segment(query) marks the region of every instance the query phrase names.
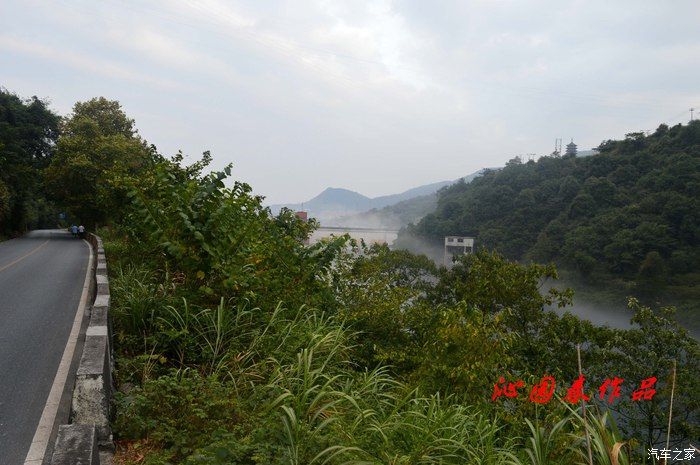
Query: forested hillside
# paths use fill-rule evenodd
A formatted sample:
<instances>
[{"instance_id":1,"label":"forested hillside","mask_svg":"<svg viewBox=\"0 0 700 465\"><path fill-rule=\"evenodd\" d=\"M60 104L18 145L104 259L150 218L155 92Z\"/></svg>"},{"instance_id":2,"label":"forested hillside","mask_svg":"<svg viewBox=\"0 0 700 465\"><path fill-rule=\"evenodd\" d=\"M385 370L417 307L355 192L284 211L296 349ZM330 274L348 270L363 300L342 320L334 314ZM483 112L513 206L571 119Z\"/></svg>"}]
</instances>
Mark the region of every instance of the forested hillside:
<instances>
[{"instance_id":1,"label":"forested hillside","mask_svg":"<svg viewBox=\"0 0 700 465\"><path fill-rule=\"evenodd\" d=\"M551 156L524 163L514 158L503 170L488 173L469 184L459 183L441 192L436 211L402 234L413 234L437 243L446 235L470 235L476 237L478 246L497 250L512 259L553 262L592 280L613 276L633 281L644 287L657 289L669 284L697 282L696 266L700 257L700 120L687 125L661 126L652 134L630 133L621 141L608 140L600 145L598 155L584 158Z\"/></svg>"}]
</instances>

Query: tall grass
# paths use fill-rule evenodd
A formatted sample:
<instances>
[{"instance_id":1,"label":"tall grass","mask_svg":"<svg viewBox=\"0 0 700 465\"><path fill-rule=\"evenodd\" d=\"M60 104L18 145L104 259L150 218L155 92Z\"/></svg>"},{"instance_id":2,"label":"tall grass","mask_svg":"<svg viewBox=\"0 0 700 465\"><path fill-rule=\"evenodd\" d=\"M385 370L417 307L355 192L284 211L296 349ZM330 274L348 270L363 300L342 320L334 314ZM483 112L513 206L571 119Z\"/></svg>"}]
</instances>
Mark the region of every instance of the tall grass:
<instances>
[{"instance_id":1,"label":"tall grass","mask_svg":"<svg viewBox=\"0 0 700 465\"><path fill-rule=\"evenodd\" d=\"M529 460L529 465L555 465L561 462L561 457L556 457L557 454L561 454L561 449L557 450L557 443L561 435L562 431L570 420L569 418L564 418L558 422L547 432L544 427L532 423L529 419L524 419L531 433L531 437L527 441L527 447L525 451Z\"/></svg>"},{"instance_id":2,"label":"tall grass","mask_svg":"<svg viewBox=\"0 0 700 465\"><path fill-rule=\"evenodd\" d=\"M629 444L623 441L618 427L608 412L588 412L586 421L570 406L559 399L560 403L565 407L568 413L567 417L554 424L549 430L526 419L530 432L530 437L525 440L525 460L517 459L513 461L515 465L562 465L567 464L590 465L585 436L587 430L591 442L593 465L628 465L632 464Z\"/></svg>"},{"instance_id":3,"label":"tall grass","mask_svg":"<svg viewBox=\"0 0 700 465\"><path fill-rule=\"evenodd\" d=\"M511 464L515 456L508 449L514 442L507 442L506 447L499 446L498 424L452 398L445 399L438 394L424 398L392 377L385 367L370 371L358 372L345 362L342 356L347 349L348 330L338 326L335 330L322 337L310 337L308 346L298 351L295 363L278 364L265 388L277 394L269 405L272 415L276 413L285 442L287 455L285 463L293 464L310 463L377 464ZM318 325L326 325L328 321L312 319Z\"/></svg>"},{"instance_id":4,"label":"tall grass","mask_svg":"<svg viewBox=\"0 0 700 465\"><path fill-rule=\"evenodd\" d=\"M165 315L159 319L165 331L170 337L170 343L174 346L181 365L185 366L191 353L197 354L202 363L207 374L212 374L222 369L227 360L231 355L230 348L237 334L238 318L243 312L232 311L226 307L223 298L215 309L193 309L184 297L180 306L167 306Z\"/></svg>"},{"instance_id":5,"label":"tall grass","mask_svg":"<svg viewBox=\"0 0 700 465\"><path fill-rule=\"evenodd\" d=\"M572 414L576 420L587 428L590 436L594 460L597 465L631 465L631 461L629 444L625 441L623 441L622 436L613 418L606 412L593 415L587 415L587 421L585 424L582 419L575 410ZM582 441L578 438L579 447L575 449L582 463L587 463L587 455L585 455Z\"/></svg>"},{"instance_id":6,"label":"tall grass","mask_svg":"<svg viewBox=\"0 0 700 465\"><path fill-rule=\"evenodd\" d=\"M110 290L112 298L112 316L116 325L117 332L123 335L137 335L142 337L152 333L158 309L162 307L162 300L158 295L153 272L146 268L137 266L116 264L110 271Z\"/></svg>"}]
</instances>

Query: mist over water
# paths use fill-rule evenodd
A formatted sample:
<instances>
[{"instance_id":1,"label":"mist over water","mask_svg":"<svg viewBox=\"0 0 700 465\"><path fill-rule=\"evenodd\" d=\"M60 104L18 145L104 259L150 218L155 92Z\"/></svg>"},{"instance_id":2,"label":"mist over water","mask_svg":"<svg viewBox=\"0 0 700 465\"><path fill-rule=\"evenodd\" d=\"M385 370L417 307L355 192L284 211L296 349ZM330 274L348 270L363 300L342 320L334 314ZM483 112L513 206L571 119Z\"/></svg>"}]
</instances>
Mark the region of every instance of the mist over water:
<instances>
[{"instance_id":1,"label":"mist over water","mask_svg":"<svg viewBox=\"0 0 700 465\"><path fill-rule=\"evenodd\" d=\"M553 306L547 309L561 316L568 312L581 319L589 321L598 326L606 326L617 329L630 329L634 327L630 321L633 314L627 307L626 299L601 303L602 302L592 302L576 294L577 284L560 280L549 284L549 286L562 290L566 288L574 289L573 305L563 308ZM441 246L404 233L393 243L393 249L404 249L416 254L422 254L430 258L439 266L444 265L444 250ZM685 326L691 336L700 341L700 330Z\"/></svg>"},{"instance_id":2,"label":"mist over water","mask_svg":"<svg viewBox=\"0 0 700 465\"><path fill-rule=\"evenodd\" d=\"M618 329L630 329L633 327L630 322L632 314L626 307L612 304L606 306L604 305L587 302L574 296L574 302L572 306L561 308L553 306L548 309L562 316L566 313L570 313L584 320L587 320L596 325L601 326L607 326Z\"/></svg>"},{"instance_id":3,"label":"mist over water","mask_svg":"<svg viewBox=\"0 0 700 465\"><path fill-rule=\"evenodd\" d=\"M378 212L371 211L362 214L336 217L321 221L321 226L331 226L357 228L371 228L376 229L399 230L403 225L398 217L383 215Z\"/></svg>"},{"instance_id":4,"label":"mist over water","mask_svg":"<svg viewBox=\"0 0 700 465\"><path fill-rule=\"evenodd\" d=\"M406 250L412 253L426 256L436 263L436 265L441 266L444 264L444 248L439 245L405 233L401 233L392 246L393 249L400 250Z\"/></svg>"},{"instance_id":5,"label":"mist over water","mask_svg":"<svg viewBox=\"0 0 700 465\"><path fill-rule=\"evenodd\" d=\"M550 309L562 316L567 311L581 318L600 326L607 326L619 329L629 329L635 327L629 323L633 315L629 310L623 307L617 308L613 305L606 307L599 304L591 304L584 302L577 302L574 297L574 306L563 309ZM696 339L700 341L700 331L685 327L689 334Z\"/></svg>"},{"instance_id":6,"label":"mist over water","mask_svg":"<svg viewBox=\"0 0 700 465\"><path fill-rule=\"evenodd\" d=\"M560 290L568 287L574 290L573 305L563 308L552 306L547 309L554 312L561 316L566 313L570 313L584 320L586 320L598 326L606 326L617 329L631 329L636 327L636 325L632 325L630 321L633 316L632 311L626 306L626 301L601 303L602 302L592 302L582 297L576 295L576 285L570 283L558 282L555 287ZM700 340L700 331L681 324L693 338Z\"/></svg>"}]
</instances>

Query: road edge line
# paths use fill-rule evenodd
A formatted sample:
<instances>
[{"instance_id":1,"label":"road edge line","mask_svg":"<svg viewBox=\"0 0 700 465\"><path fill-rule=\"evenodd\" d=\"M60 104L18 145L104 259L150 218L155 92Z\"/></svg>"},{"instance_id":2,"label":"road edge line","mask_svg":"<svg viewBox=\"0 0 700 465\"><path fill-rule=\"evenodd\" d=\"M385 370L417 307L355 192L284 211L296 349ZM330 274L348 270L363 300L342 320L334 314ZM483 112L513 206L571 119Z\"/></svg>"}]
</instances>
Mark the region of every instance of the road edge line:
<instances>
[{"instance_id":1,"label":"road edge line","mask_svg":"<svg viewBox=\"0 0 700 465\"><path fill-rule=\"evenodd\" d=\"M93 264L93 247L87 240L82 241L87 244L89 251L89 259L83 288L79 303L68 340L48 396L39 422L23 465L39 465L43 463L48 447L61 400L70 370L88 302L91 291Z\"/></svg>"}]
</instances>

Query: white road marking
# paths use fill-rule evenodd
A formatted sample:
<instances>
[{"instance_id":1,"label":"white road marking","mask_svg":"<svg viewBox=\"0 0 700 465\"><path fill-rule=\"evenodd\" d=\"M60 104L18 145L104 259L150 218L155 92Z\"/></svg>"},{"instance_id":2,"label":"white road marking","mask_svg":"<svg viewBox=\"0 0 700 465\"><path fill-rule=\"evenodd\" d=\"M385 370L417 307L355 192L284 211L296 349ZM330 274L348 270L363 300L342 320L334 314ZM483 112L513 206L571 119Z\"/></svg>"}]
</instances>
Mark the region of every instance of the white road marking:
<instances>
[{"instance_id":1,"label":"white road marking","mask_svg":"<svg viewBox=\"0 0 700 465\"><path fill-rule=\"evenodd\" d=\"M66 383L86 308L88 304L88 296L90 292L90 275L92 271L93 258L92 247L88 242L84 241L89 247L89 259L83 289L69 338L62 357L43 411L29 450L24 462L25 465L41 465L44 459L62 395Z\"/></svg>"},{"instance_id":2,"label":"white road marking","mask_svg":"<svg viewBox=\"0 0 700 465\"><path fill-rule=\"evenodd\" d=\"M45 242L33 249L29 252L6 265L0 267L0 272L14 265L24 259L30 256L39 250L46 245L49 241L50 240L46 240Z\"/></svg>"}]
</instances>

